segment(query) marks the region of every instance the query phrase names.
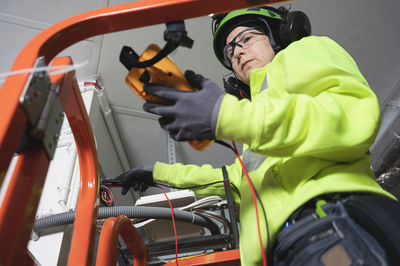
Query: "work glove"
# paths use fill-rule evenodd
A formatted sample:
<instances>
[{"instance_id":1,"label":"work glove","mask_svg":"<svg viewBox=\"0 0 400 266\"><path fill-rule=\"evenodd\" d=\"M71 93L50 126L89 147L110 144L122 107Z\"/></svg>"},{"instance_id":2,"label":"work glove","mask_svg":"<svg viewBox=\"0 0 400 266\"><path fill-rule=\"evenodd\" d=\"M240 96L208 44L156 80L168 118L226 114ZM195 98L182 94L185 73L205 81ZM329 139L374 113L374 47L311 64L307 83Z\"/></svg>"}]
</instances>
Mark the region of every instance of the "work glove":
<instances>
[{"instance_id":1,"label":"work glove","mask_svg":"<svg viewBox=\"0 0 400 266\"><path fill-rule=\"evenodd\" d=\"M185 72L186 78L192 87L198 89L198 91L183 91L155 84L148 84L144 86L144 91L149 94L165 99L167 103L159 103L147 102L143 105L143 109L147 112L160 115L159 122L160 126L165 130L167 130L172 138L178 141L198 140L211 139L215 139L215 132L218 115L223 96L226 93L213 82L190 70Z\"/></svg>"},{"instance_id":2,"label":"work glove","mask_svg":"<svg viewBox=\"0 0 400 266\"><path fill-rule=\"evenodd\" d=\"M122 195L125 195L131 187L136 191L140 191L143 192L150 186L155 186L155 184L153 180L152 166L150 167L145 167L141 166L132 169L120 175L114 179L116 183L118 183L122 188L122 192L121 190Z\"/></svg>"}]
</instances>

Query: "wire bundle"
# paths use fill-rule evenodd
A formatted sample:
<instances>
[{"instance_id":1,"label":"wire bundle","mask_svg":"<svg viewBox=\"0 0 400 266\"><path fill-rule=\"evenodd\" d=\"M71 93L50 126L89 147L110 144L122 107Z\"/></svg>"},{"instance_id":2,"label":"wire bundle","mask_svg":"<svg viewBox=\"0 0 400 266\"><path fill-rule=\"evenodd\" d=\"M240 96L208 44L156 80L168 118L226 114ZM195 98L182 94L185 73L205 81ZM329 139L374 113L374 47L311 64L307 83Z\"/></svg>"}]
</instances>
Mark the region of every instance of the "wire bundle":
<instances>
[{"instance_id":1,"label":"wire bundle","mask_svg":"<svg viewBox=\"0 0 400 266\"><path fill-rule=\"evenodd\" d=\"M100 198L103 204L110 207L113 206L114 206L114 200L113 193L110 188L109 188L106 186L100 186Z\"/></svg>"}]
</instances>

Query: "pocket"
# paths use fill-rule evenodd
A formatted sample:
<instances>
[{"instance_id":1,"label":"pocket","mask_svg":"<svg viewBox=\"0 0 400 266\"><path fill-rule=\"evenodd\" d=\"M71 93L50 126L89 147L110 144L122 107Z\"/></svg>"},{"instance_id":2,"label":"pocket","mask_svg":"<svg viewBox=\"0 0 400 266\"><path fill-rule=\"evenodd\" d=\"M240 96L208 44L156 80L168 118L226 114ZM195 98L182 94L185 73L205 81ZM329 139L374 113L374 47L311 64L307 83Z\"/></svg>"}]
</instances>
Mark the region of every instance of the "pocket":
<instances>
[{"instance_id":1,"label":"pocket","mask_svg":"<svg viewBox=\"0 0 400 266\"><path fill-rule=\"evenodd\" d=\"M319 238L312 241L308 245L304 245L301 249L297 250L291 261L287 265L322 265L326 266L369 265L373 266L378 265L387 265L384 251L374 239L359 226L353 222L349 217L339 217L332 222L332 228L334 228L334 232L326 232L326 234L321 233Z\"/></svg>"},{"instance_id":2,"label":"pocket","mask_svg":"<svg viewBox=\"0 0 400 266\"><path fill-rule=\"evenodd\" d=\"M310 219L311 215L300 220L279 234L277 245L274 251L274 260L275 266L288 265L323 265L327 266L348 265L387 265L385 253L381 246L366 232L349 217L342 206L334 206L335 210L325 217L320 219L315 216Z\"/></svg>"},{"instance_id":3,"label":"pocket","mask_svg":"<svg viewBox=\"0 0 400 266\"><path fill-rule=\"evenodd\" d=\"M308 257L314 253L318 253L319 250L323 250L332 245L340 239L340 235L336 231L335 227L333 226L333 222L337 217L330 216L320 219L315 216L317 215L309 215L289 227L280 233L278 237L278 243L274 251L274 258L275 266L280 265L302 265L298 263L303 260L297 261L303 256Z\"/></svg>"}]
</instances>

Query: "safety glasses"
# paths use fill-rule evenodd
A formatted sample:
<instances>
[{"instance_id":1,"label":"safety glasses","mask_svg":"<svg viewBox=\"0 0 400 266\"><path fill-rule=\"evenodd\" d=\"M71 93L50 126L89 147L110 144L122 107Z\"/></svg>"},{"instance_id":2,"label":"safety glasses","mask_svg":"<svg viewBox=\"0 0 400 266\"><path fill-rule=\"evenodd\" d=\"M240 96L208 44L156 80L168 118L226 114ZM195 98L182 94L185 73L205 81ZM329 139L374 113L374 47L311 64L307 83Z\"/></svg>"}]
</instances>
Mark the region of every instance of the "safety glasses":
<instances>
[{"instance_id":1,"label":"safety glasses","mask_svg":"<svg viewBox=\"0 0 400 266\"><path fill-rule=\"evenodd\" d=\"M240 47L241 49L245 49L251 46L256 42L262 40L266 40L264 39L268 37L258 28L248 28L238 33L232 40L232 41L225 45L223 52L225 62L231 66L232 64L232 59L233 59L236 46Z\"/></svg>"}]
</instances>

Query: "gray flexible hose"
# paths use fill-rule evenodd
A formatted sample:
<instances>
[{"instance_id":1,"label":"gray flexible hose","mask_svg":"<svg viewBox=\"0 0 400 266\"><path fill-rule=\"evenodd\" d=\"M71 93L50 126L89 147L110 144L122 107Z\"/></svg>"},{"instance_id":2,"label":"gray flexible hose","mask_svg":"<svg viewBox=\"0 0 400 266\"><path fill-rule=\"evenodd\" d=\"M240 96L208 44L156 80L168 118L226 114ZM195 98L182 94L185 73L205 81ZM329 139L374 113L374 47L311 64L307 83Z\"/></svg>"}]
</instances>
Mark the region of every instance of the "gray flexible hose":
<instances>
[{"instance_id":1,"label":"gray flexible hose","mask_svg":"<svg viewBox=\"0 0 400 266\"><path fill-rule=\"evenodd\" d=\"M168 220L172 219L170 208L156 207L121 206L115 206L113 207L100 207L98 213L98 219L104 219L110 217L116 217L120 215L125 215L130 218L145 218L168 219ZM38 234L49 228L73 223L75 219L75 211L71 211L37 219L35 221L33 231ZM219 228L215 223L208 219L188 211L183 211L178 209L174 209L174 218L177 220L201 226L205 227L210 230L211 234L220 234Z\"/></svg>"}]
</instances>

